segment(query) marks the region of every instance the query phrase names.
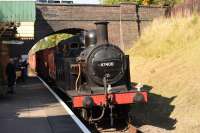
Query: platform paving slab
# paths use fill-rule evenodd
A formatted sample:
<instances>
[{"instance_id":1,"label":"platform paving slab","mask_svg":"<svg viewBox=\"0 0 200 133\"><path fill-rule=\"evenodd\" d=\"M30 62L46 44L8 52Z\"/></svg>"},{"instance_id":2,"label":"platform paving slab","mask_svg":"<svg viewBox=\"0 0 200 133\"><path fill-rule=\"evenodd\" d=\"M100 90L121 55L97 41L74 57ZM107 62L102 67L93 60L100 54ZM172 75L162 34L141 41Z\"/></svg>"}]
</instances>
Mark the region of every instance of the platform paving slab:
<instances>
[{"instance_id":1,"label":"platform paving slab","mask_svg":"<svg viewBox=\"0 0 200 133\"><path fill-rule=\"evenodd\" d=\"M31 78L25 83L21 83L17 84L15 90L16 94L10 94L4 97L0 97L0 133L82 133L81 129L80 129L72 119L54 97L42 83L39 79L35 78Z\"/></svg>"}]
</instances>

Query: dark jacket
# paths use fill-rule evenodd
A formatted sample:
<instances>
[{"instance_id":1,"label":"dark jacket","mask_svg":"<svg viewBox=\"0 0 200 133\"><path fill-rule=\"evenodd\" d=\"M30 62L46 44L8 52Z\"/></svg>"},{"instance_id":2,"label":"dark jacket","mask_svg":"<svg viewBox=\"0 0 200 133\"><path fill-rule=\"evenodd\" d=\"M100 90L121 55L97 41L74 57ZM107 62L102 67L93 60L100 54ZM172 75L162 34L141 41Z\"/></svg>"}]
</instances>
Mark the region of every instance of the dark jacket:
<instances>
[{"instance_id":1,"label":"dark jacket","mask_svg":"<svg viewBox=\"0 0 200 133\"><path fill-rule=\"evenodd\" d=\"M8 85L10 86L14 85L16 78L16 69L14 64L10 63L8 63L6 69L6 73L8 81Z\"/></svg>"}]
</instances>

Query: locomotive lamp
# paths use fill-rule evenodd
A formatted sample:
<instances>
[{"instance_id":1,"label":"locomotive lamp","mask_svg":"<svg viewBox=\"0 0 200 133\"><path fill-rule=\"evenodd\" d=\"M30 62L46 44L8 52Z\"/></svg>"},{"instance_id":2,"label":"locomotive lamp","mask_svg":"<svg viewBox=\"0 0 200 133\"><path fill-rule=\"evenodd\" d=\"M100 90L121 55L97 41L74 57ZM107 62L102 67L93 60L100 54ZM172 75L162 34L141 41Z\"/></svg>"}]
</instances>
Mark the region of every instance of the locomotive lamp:
<instances>
[{"instance_id":1,"label":"locomotive lamp","mask_svg":"<svg viewBox=\"0 0 200 133\"><path fill-rule=\"evenodd\" d=\"M143 84L141 83L139 83L134 87L137 88L137 91L141 91L141 88L143 88Z\"/></svg>"},{"instance_id":2,"label":"locomotive lamp","mask_svg":"<svg viewBox=\"0 0 200 133\"><path fill-rule=\"evenodd\" d=\"M138 103L139 102L143 102L145 100L143 94L141 92L141 88L143 88L143 84L141 83L139 83L134 87L137 88L137 91L135 95L133 101L134 99L134 102Z\"/></svg>"}]
</instances>

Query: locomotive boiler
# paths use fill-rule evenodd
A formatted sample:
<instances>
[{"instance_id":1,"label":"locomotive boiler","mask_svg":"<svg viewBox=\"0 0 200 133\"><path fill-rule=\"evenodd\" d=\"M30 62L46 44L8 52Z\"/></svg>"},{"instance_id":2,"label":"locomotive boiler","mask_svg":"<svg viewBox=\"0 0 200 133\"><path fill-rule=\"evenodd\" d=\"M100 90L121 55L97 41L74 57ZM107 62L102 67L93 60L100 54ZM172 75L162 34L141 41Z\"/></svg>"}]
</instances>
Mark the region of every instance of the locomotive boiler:
<instances>
[{"instance_id":1,"label":"locomotive boiler","mask_svg":"<svg viewBox=\"0 0 200 133\"><path fill-rule=\"evenodd\" d=\"M48 74L40 74L53 80L65 94L69 96L73 108L79 110L83 118L88 121L92 122L101 120L105 113L107 109L110 114L110 124L113 125L114 117L113 113L118 106L128 105L140 102L144 103L147 102L147 92L133 87L130 80L129 63L129 58L117 45L111 44L108 40L108 22L96 22L96 29L94 30L88 31L81 35L83 37L78 36L80 42L73 46L69 44L60 46L60 48L53 48L44 50L37 53L39 58L36 58L36 64L43 64L42 66L38 65L37 69L38 73L42 72L46 72ZM80 38L84 38L84 42L80 40ZM99 110L99 115L96 114L97 110ZM50 56L48 59L48 55Z\"/></svg>"}]
</instances>

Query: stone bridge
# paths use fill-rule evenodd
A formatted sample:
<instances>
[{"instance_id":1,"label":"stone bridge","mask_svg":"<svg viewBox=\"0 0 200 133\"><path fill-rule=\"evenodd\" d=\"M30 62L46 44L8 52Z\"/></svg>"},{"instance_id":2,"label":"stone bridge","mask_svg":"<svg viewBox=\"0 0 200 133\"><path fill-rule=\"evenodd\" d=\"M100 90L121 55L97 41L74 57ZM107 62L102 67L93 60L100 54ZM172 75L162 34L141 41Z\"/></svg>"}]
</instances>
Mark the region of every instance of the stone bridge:
<instances>
[{"instance_id":1,"label":"stone bridge","mask_svg":"<svg viewBox=\"0 0 200 133\"><path fill-rule=\"evenodd\" d=\"M62 33L64 32L73 33L77 32L81 30L87 30L95 28L94 22L104 20L109 22L109 40L110 42L119 46L124 50L129 49L134 43L137 39L141 32L143 28L151 23L154 18L161 16L166 16L167 12L167 8L158 7L154 6L138 6L135 4L131 4L124 3L117 5L91 5L69 4L36 4L36 11L35 34L35 38L33 41L29 41L25 43L26 47L23 51L28 51L32 45L44 37L54 33Z\"/></svg>"}]
</instances>

